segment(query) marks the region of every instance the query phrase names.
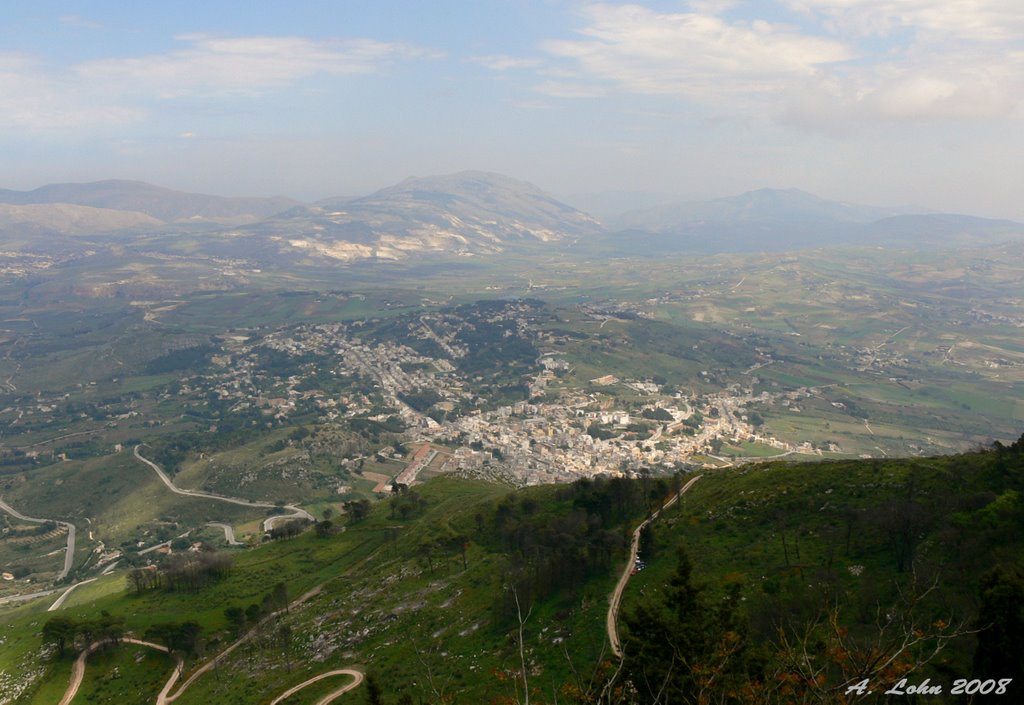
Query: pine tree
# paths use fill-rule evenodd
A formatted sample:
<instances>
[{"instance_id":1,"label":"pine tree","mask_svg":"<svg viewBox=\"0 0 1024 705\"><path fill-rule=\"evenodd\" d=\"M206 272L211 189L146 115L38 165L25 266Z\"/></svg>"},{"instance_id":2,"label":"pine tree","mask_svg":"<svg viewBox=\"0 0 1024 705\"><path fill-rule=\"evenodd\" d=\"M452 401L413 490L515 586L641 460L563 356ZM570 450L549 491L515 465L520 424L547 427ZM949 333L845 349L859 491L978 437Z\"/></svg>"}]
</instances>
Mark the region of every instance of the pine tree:
<instances>
[{"instance_id":1,"label":"pine tree","mask_svg":"<svg viewBox=\"0 0 1024 705\"><path fill-rule=\"evenodd\" d=\"M1024 631L1024 573L1017 567L997 566L981 577L981 601L977 625L979 629L973 672L977 678L1013 678L1008 695L981 698L982 701L1001 699L1012 699L1015 692L1019 698L1024 680L1024 654L1019 647L1020 636Z\"/></svg>"},{"instance_id":2,"label":"pine tree","mask_svg":"<svg viewBox=\"0 0 1024 705\"><path fill-rule=\"evenodd\" d=\"M42 635L44 643L52 643L58 646L59 657L63 658L65 654L65 649L69 642L73 642L75 634L78 630L78 626L76 622L68 617L60 616L56 616L47 620L44 624L42 630Z\"/></svg>"},{"instance_id":3,"label":"pine tree","mask_svg":"<svg viewBox=\"0 0 1024 705\"><path fill-rule=\"evenodd\" d=\"M702 702L709 692L722 692L725 682L742 673L744 664L742 629L735 610L739 595L735 588L719 605L712 607L703 598L702 589L693 583L691 562L685 550L679 549L677 568L660 600L644 602L634 610L623 615L625 629L623 674L636 690L642 703L679 705Z\"/></svg>"},{"instance_id":4,"label":"pine tree","mask_svg":"<svg viewBox=\"0 0 1024 705\"><path fill-rule=\"evenodd\" d=\"M368 705L383 705L383 694L381 686L373 674L368 674L365 679L367 692L367 701Z\"/></svg>"}]
</instances>

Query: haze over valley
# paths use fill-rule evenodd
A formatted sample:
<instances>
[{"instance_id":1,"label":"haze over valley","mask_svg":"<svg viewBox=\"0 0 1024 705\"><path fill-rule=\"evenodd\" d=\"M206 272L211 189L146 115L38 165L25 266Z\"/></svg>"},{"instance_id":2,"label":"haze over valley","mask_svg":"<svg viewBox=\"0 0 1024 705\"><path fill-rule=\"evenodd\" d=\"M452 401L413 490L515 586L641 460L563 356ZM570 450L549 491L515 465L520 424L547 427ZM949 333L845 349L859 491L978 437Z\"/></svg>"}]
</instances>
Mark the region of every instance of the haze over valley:
<instances>
[{"instance_id":1,"label":"haze over valley","mask_svg":"<svg viewBox=\"0 0 1024 705\"><path fill-rule=\"evenodd\" d=\"M1011 0L931 4L902 0L594 3L299 3L256 9L231 1L180 6L46 3L11 8L0 36L0 613L0 705L123 703L258 705L817 705L1021 702L1024 563L1024 223L1019 184L1024 88L1021 11Z\"/></svg>"}]
</instances>

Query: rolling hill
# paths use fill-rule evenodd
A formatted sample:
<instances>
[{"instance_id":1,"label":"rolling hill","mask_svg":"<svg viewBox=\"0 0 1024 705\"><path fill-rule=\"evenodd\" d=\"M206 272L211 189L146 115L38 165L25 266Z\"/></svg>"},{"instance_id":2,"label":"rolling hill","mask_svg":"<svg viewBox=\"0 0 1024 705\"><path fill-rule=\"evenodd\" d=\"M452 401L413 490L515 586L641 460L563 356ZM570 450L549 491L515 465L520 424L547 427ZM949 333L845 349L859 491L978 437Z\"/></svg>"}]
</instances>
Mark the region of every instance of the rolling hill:
<instances>
[{"instance_id":1,"label":"rolling hill","mask_svg":"<svg viewBox=\"0 0 1024 705\"><path fill-rule=\"evenodd\" d=\"M616 252L688 252L697 253L783 251L814 248L874 246L904 248L962 247L997 243L1021 238L1024 234L1024 223L955 214L914 213L827 200L796 189L761 189L726 198L669 204L631 211L608 221L610 231L595 239L592 245Z\"/></svg>"},{"instance_id":2,"label":"rolling hill","mask_svg":"<svg viewBox=\"0 0 1024 705\"><path fill-rule=\"evenodd\" d=\"M0 203L11 205L69 204L121 211L139 212L168 223L181 221L250 222L264 218L297 205L297 201L283 197L257 198L233 198L177 191L137 181L119 180L107 180L87 183L70 183L46 185L31 191L0 190Z\"/></svg>"},{"instance_id":3,"label":"rolling hill","mask_svg":"<svg viewBox=\"0 0 1024 705\"><path fill-rule=\"evenodd\" d=\"M48 205L40 204L18 205L0 204L0 231L15 230L21 228L52 232L70 235L92 234L131 229L145 229L162 224L161 220L141 212L124 210L117 210L64 203Z\"/></svg>"}]
</instances>

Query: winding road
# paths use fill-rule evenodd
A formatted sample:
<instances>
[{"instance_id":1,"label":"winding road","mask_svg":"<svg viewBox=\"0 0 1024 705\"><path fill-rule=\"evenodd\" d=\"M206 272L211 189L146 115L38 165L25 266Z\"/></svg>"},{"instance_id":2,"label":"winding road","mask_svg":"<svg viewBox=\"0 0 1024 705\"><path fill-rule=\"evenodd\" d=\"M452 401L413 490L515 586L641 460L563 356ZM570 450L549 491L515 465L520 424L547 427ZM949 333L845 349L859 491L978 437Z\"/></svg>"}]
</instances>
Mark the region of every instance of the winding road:
<instances>
[{"instance_id":1,"label":"winding road","mask_svg":"<svg viewBox=\"0 0 1024 705\"><path fill-rule=\"evenodd\" d=\"M221 660L255 635L257 630L253 629L208 661L198 669L171 695L171 691L181 678L184 672L184 661L180 655L173 654L176 661L176 666L156 698L155 705L169 705L184 693L195 680L214 667ZM310 678L292 687L271 701L270 705L276 705L297 692L324 679L340 675L352 676L353 681L340 688L329 693L319 700L315 705L328 705L341 696L359 686L364 678L364 673L356 669L348 668L329 671ZM84 679L86 661L89 655L101 647L104 642L95 642L79 654L73 666L70 682L61 700L58 705L70 705L77 694ZM264 622L272 619L281 613L294 608L314 596L320 593L321 586L317 586L299 597L288 606L272 613L263 619ZM120 638L120 643L134 644L155 649L164 653L171 653L165 646L128 637Z\"/></svg>"},{"instance_id":2,"label":"winding road","mask_svg":"<svg viewBox=\"0 0 1024 705\"><path fill-rule=\"evenodd\" d=\"M86 661L89 655L104 645L104 642L95 642L83 650L74 662L70 683L58 705L69 705L75 697L84 679ZM168 648L161 645L132 638L121 638L119 642L139 645L154 649L169 654ZM176 656L177 664L175 670L176 674L180 672L183 663L180 656ZM176 680L176 676L172 675L172 679Z\"/></svg>"},{"instance_id":3,"label":"winding road","mask_svg":"<svg viewBox=\"0 0 1024 705\"><path fill-rule=\"evenodd\" d=\"M353 681L340 688L329 693L319 700L315 705L327 705L346 693L358 687L364 679L364 673L353 669L338 669L319 674L289 689L271 701L270 705L276 705L296 693L311 685L327 678L342 675L353 676ZM80 689L84 678L87 657L103 646L105 642L95 642L86 649L82 651L74 663L70 682L61 700L57 705L70 705ZM156 705L163 705L171 702L181 694L192 680L187 681L173 698L167 695L181 676L184 666L182 656L174 654L176 665L173 672L157 697ZM166 653L170 652L165 646L132 638L121 638L120 643L134 644L157 650Z\"/></svg>"},{"instance_id":4,"label":"winding road","mask_svg":"<svg viewBox=\"0 0 1024 705\"><path fill-rule=\"evenodd\" d=\"M655 512L635 529L632 536L630 555L618 582L609 600L609 608L606 621L608 636L612 651L616 657L621 659L623 655L617 629L617 621L622 595L631 575L638 555L640 535L644 527L657 518L662 511L670 507L703 476L697 475L688 481L662 508Z\"/></svg>"},{"instance_id":5,"label":"winding road","mask_svg":"<svg viewBox=\"0 0 1024 705\"><path fill-rule=\"evenodd\" d=\"M354 678L352 682L324 696L314 705L327 705L345 693L359 686L362 682L364 676L362 672L351 669L340 669L323 673L307 680L289 689L270 702L269 705L276 705L306 687L329 677L340 675L348 675Z\"/></svg>"},{"instance_id":6,"label":"winding road","mask_svg":"<svg viewBox=\"0 0 1024 705\"><path fill-rule=\"evenodd\" d=\"M223 530L225 535L225 539L228 544L232 546L236 546L245 545L241 542L237 541L232 526L228 524L219 522L208 522L207 525L210 526L217 527Z\"/></svg>"},{"instance_id":7,"label":"winding road","mask_svg":"<svg viewBox=\"0 0 1024 705\"><path fill-rule=\"evenodd\" d=\"M42 519L30 517L22 514L0 499L0 508L9 514L20 520L29 522L42 524L51 521L68 529L68 534L64 565L62 570L53 581L57 582L65 578L70 572L74 559L74 553L76 537L76 527L70 523L56 520Z\"/></svg>"},{"instance_id":8,"label":"winding road","mask_svg":"<svg viewBox=\"0 0 1024 705\"><path fill-rule=\"evenodd\" d=\"M209 660L189 677L174 694L169 693L181 675L180 669L171 677L157 698L156 705L168 705L182 695L186 689L202 675L213 668L224 658L250 639L257 633L254 628L244 635L224 650ZM278 610L263 618L262 622L269 621L281 613L294 608L320 592L322 586L317 586L304 594L291 603L288 607Z\"/></svg>"},{"instance_id":9,"label":"winding road","mask_svg":"<svg viewBox=\"0 0 1024 705\"><path fill-rule=\"evenodd\" d=\"M143 443L134 447L134 456L140 461L152 468L168 489L176 494L204 499L224 502L247 507L275 509L279 505L257 502L250 500L223 496L200 491L179 489L160 467L155 463L141 456L139 449ZM263 523L263 531L269 531L277 522L289 519L306 519L310 521L315 521L314 517L308 512L292 505L283 505L283 509L290 510L291 514L284 514L268 517Z\"/></svg>"}]
</instances>

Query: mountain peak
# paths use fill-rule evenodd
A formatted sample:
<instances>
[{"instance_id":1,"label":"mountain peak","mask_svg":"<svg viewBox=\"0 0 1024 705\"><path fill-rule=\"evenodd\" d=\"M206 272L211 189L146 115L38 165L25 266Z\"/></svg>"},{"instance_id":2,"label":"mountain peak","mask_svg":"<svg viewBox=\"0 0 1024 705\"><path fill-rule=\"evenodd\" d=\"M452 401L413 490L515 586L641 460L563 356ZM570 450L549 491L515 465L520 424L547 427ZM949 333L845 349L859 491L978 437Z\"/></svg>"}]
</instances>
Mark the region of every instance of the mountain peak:
<instances>
[{"instance_id":1,"label":"mountain peak","mask_svg":"<svg viewBox=\"0 0 1024 705\"><path fill-rule=\"evenodd\" d=\"M411 251L453 250L464 253L501 251L512 242L551 241L597 232L601 226L589 216L559 201L532 184L500 174L483 171L463 171L453 174L410 178L361 198L351 199L335 198L318 202L314 208L296 210L276 222L274 226L288 229L294 242L307 251L340 252L344 259L368 256L394 258L406 256Z\"/></svg>"},{"instance_id":2,"label":"mountain peak","mask_svg":"<svg viewBox=\"0 0 1024 705\"><path fill-rule=\"evenodd\" d=\"M420 192L429 193L442 193L457 197L482 198L506 198L513 194L542 197L552 202L558 202L535 185L505 175L486 171L469 170L451 174L422 177L410 177L393 186L382 189L365 198L373 199L383 195Z\"/></svg>"}]
</instances>

